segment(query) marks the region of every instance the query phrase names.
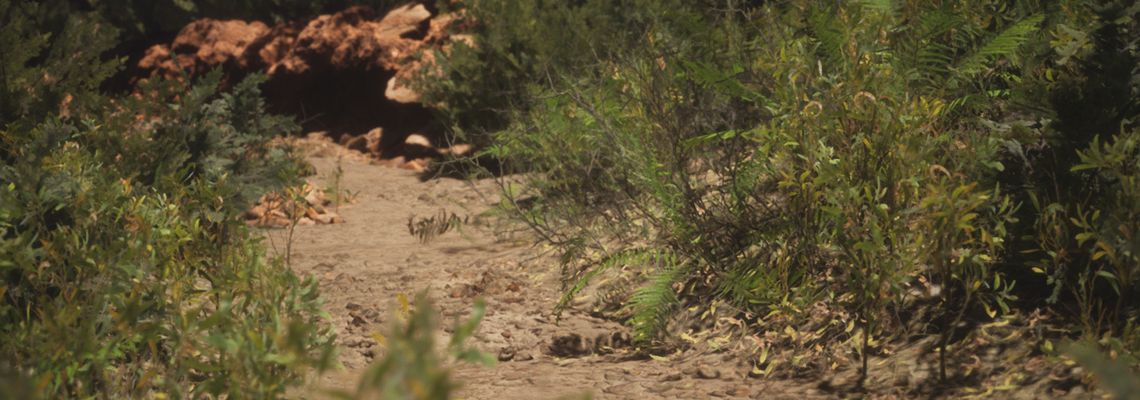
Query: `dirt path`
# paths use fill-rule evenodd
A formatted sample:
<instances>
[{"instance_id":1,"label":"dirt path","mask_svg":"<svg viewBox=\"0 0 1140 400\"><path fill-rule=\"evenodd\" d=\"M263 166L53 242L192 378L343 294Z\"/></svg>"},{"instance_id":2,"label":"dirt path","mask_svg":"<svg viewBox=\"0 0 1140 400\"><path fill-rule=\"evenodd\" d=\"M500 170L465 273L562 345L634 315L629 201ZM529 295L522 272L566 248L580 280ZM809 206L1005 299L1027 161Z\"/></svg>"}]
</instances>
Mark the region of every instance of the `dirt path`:
<instances>
[{"instance_id":1,"label":"dirt path","mask_svg":"<svg viewBox=\"0 0 1140 400\"><path fill-rule=\"evenodd\" d=\"M636 357L624 349L625 328L618 323L592 317L579 310L568 310L556 325L549 314L558 297L557 265L524 240L497 240L488 228L477 224L464 227L462 233L450 232L424 245L406 231L409 215L426 216L445 211L473 217L489 209L497 194L492 181L470 183L451 179L420 182L414 172L343 159L342 187L357 193L356 203L338 210L348 223L297 227L292 265L299 273L316 275L339 336L338 343L345 370L324 375L306 397L320 397L318 388L353 388L360 373L381 350L371 339L371 332L384 331L389 321L389 312L399 292L410 295L426 289L442 311L446 321L469 312L476 297L485 298L488 312L473 341L480 348L505 360L492 367L457 365L454 375L463 385L458 397L466 399L602 398L811 398L824 396L813 387L780 383L778 391L765 380L747 378L745 364L726 354L681 354L664 361ZM336 158L318 153L309 157L318 171L318 186L336 167ZM274 244L281 247L283 231L270 231Z\"/></svg>"}]
</instances>

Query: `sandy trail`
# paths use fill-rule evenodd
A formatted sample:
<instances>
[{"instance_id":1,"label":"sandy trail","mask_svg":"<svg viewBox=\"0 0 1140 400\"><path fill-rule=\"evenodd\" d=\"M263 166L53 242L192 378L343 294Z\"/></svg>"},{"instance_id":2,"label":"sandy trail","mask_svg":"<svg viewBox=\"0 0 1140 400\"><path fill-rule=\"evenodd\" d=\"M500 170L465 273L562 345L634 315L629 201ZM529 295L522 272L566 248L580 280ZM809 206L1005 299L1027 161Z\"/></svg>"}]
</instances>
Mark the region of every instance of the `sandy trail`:
<instances>
[{"instance_id":1,"label":"sandy trail","mask_svg":"<svg viewBox=\"0 0 1140 400\"><path fill-rule=\"evenodd\" d=\"M426 216L445 211L472 218L489 209L497 196L493 181L469 182L447 179L420 182L414 172L370 164L362 160L343 158L341 187L357 193L355 204L339 207L346 224L296 227L291 265L299 273L317 276L333 324L339 332L338 344L345 369L325 374L299 397L320 398L320 388L353 389L362 370L383 351L371 340L371 333L386 330L396 296L427 290L444 315L444 326L454 317L468 314L477 296L486 299L487 314L472 343L493 355L514 355L492 367L461 364L454 367L454 377L462 383L459 399L625 398L810 398L827 396L810 386L748 378L744 363L729 354L682 354L663 361L637 357L621 346L625 328L616 322L595 318L580 310L568 310L556 325L549 313L558 298L557 265L552 259L540 257L528 238L497 239L486 225L472 224L422 245L407 232L408 216ZM309 157L319 173L314 182L322 188L337 164L336 156L317 152ZM283 230L270 230L269 235L281 249ZM604 346L593 345L594 340L606 341Z\"/></svg>"}]
</instances>

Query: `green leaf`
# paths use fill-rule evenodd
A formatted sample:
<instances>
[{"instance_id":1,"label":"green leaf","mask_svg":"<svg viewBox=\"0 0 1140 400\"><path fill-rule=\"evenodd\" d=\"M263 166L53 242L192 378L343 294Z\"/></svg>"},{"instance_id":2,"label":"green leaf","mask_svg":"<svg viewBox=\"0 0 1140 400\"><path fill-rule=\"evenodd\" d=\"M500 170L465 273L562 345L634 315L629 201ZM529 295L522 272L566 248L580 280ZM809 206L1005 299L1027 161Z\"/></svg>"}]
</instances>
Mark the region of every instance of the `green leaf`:
<instances>
[{"instance_id":1,"label":"green leaf","mask_svg":"<svg viewBox=\"0 0 1140 400\"><path fill-rule=\"evenodd\" d=\"M1035 15L1026 18L1010 26L982 46L976 51L965 58L959 63L956 69L962 74L968 76L982 72L989 62L995 58L1012 55L1019 47L1028 42L1031 36L1039 30L1039 26L1044 20L1044 15Z\"/></svg>"}]
</instances>

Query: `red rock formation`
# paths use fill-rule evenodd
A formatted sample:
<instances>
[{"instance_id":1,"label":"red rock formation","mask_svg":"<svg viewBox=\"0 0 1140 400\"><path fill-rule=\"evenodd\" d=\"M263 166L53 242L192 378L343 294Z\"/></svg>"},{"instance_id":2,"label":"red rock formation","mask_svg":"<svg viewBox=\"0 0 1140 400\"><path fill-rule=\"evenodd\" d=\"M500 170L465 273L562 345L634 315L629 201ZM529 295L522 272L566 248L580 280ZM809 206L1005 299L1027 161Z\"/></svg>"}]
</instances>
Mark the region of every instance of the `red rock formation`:
<instances>
[{"instance_id":1,"label":"red rock formation","mask_svg":"<svg viewBox=\"0 0 1140 400\"><path fill-rule=\"evenodd\" d=\"M270 78L263 89L273 111L296 115L307 129L328 131L335 138L345 135L357 136L381 126L385 135L366 147L382 158L402 156L410 161L417 157L444 153L438 135L433 134L429 109L419 104L420 97L407 83L416 70L431 60L432 50L444 47L448 39L447 28L453 19L447 16L434 17L423 4L411 4L393 9L381 17L371 8L361 6L295 23L280 24L271 28L260 22L201 20L187 25L170 45L158 45L149 49L138 65L141 70L175 79L186 73L192 76L220 66L225 71L230 83L251 72L263 72ZM404 142L411 134L417 134L416 146L408 146ZM413 148L416 154L403 154L407 148Z\"/></svg>"},{"instance_id":2,"label":"red rock formation","mask_svg":"<svg viewBox=\"0 0 1140 400\"><path fill-rule=\"evenodd\" d=\"M266 25L260 22L247 23L243 21L221 21L209 19L203 19L192 23L183 28L170 46L162 45L152 46L138 64L140 69L161 72L173 78L183 71L192 75L203 73L214 67L220 66L239 69L251 68L251 60L246 55L247 49L271 31Z\"/></svg>"}]
</instances>

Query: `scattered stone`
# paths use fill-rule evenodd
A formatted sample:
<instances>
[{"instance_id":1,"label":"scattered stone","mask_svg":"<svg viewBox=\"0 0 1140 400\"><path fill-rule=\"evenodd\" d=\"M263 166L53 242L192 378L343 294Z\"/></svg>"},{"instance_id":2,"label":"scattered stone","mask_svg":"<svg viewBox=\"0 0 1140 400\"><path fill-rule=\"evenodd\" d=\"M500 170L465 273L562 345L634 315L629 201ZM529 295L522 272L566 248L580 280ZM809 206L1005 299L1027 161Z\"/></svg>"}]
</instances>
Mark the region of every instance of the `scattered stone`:
<instances>
[{"instance_id":1,"label":"scattered stone","mask_svg":"<svg viewBox=\"0 0 1140 400\"><path fill-rule=\"evenodd\" d=\"M657 383L653 384L647 384L643 385L647 391L656 394L661 394L672 389L673 389L673 385L666 383Z\"/></svg>"},{"instance_id":2,"label":"scattered stone","mask_svg":"<svg viewBox=\"0 0 1140 400\"><path fill-rule=\"evenodd\" d=\"M456 156L463 156L467 154L471 151L472 147L467 144L457 144L448 148L440 149L440 152L445 155L448 154Z\"/></svg>"},{"instance_id":3,"label":"scattered stone","mask_svg":"<svg viewBox=\"0 0 1140 400\"><path fill-rule=\"evenodd\" d=\"M365 309L361 312L361 315L369 320L375 321L379 321L380 317L379 311L373 308Z\"/></svg>"},{"instance_id":4,"label":"scattered stone","mask_svg":"<svg viewBox=\"0 0 1140 400\"><path fill-rule=\"evenodd\" d=\"M373 343L369 340L360 338L351 338L344 341L344 346L350 348L357 348L372 347Z\"/></svg>"},{"instance_id":5,"label":"scattered stone","mask_svg":"<svg viewBox=\"0 0 1140 400\"><path fill-rule=\"evenodd\" d=\"M321 224L336 224L344 222L342 218L336 213L329 212L329 213L318 215L314 220Z\"/></svg>"},{"instance_id":6,"label":"scattered stone","mask_svg":"<svg viewBox=\"0 0 1140 400\"><path fill-rule=\"evenodd\" d=\"M420 95L395 77L394 77L388 81L385 92L385 97L396 102L406 104L419 102L420 99Z\"/></svg>"},{"instance_id":7,"label":"scattered stone","mask_svg":"<svg viewBox=\"0 0 1140 400\"><path fill-rule=\"evenodd\" d=\"M682 374L680 373L668 373L670 374L665 374L661 379L662 382L669 382L678 381L682 380Z\"/></svg>"},{"instance_id":8,"label":"scattered stone","mask_svg":"<svg viewBox=\"0 0 1140 400\"><path fill-rule=\"evenodd\" d=\"M305 191L305 200L309 207L314 209L323 213L323 206L326 205L331 204L331 200L327 199L323 190L315 189L311 187L307 187Z\"/></svg>"},{"instance_id":9,"label":"scattered stone","mask_svg":"<svg viewBox=\"0 0 1140 400\"><path fill-rule=\"evenodd\" d=\"M352 311L357 311L362 309L362 306L359 304L351 302L350 302L345 305L345 309Z\"/></svg>"},{"instance_id":10,"label":"scattered stone","mask_svg":"<svg viewBox=\"0 0 1140 400\"><path fill-rule=\"evenodd\" d=\"M611 385L604 388L602 390L603 393L614 395L622 395L624 394L628 396L631 387L637 384L632 382L628 382L615 385Z\"/></svg>"},{"instance_id":11,"label":"scattered stone","mask_svg":"<svg viewBox=\"0 0 1140 400\"><path fill-rule=\"evenodd\" d=\"M400 168L410 170L417 172L422 172L426 170L428 166L428 161L425 159L413 159L397 166Z\"/></svg>"},{"instance_id":12,"label":"scattered stone","mask_svg":"<svg viewBox=\"0 0 1140 400\"><path fill-rule=\"evenodd\" d=\"M298 200L286 197L279 193L270 193L262 196L244 215L246 224L257 226L288 227L295 223L299 225L330 224L344 223L344 220L339 215L328 210L325 206L332 202L324 196L324 191L307 183L299 189L304 194L302 204L297 204Z\"/></svg>"},{"instance_id":13,"label":"scattered stone","mask_svg":"<svg viewBox=\"0 0 1140 400\"><path fill-rule=\"evenodd\" d=\"M432 144L430 140L426 137L420 134L410 134L405 140L405 145L416 146L421 146L425 148L431 148Z\"/></svg>"},{"instance_id":14,"label":"scattered stone","mask_svg":"<svg viewBox=\"0 0 1140 400\"><path fill-rule=\"evenodd\" d=\"M722 375L721 371L707 366L698 366L696 372L696 377L703 379L719 379Z\"/></svg>"},{"instance_id":15,"label":"scattered stone","mask_svg":"<svg viewBox=\"0 0 1140 400\"><path fill-rule=\"evenodd\" d=\"M548 348L551 355L562 357L577 357L590 353L592 347L588 340L584 339L581 335L574 333L554 337L551 344Z\"/></svg>"},{"instance_id":16,"label":"scattered stone","mask_svg":"<svg viewBox=\"0 0 1140 400\"><path fill-rule=\"evenodd\" d=\"M511 361L515 356L515 349L509 346L503 348L499 351L497 359L501 362Z\"/></svg>"},{"instance_id":17,"label":"scattered stone","mask_svg":"<svg viewBox=\"0 0 1140 400\"><path fill-rule=\"evenodd\" d=\"M534 359L534 355L528 351L518 351L514 356L513 360L517 362L526 361L530 361Z\"/></svg>"},{"instance_id":18,"label":"scattered stone","mask_svg":"<svg viewBox=\"0 0 1140 400\"><path fill-rule=\"evenodd\" d=\"M245 218L255 220L261 219L265 216L266 212L266 207L262 204L257 204L250 209L245 212Z\"/></svg>"},{"instance_id":19,"label":"scattered stone","mask_svg":"<svg viewBox=\"0 0 1140 400\"><path fill-rule=\"evenodd\" d=\"M352 318L350 322L351 325L359 327L363 326L367 324L367 321L363 318L357 315L352 315Z\"/></svg>"},{"instance_id":20,"label":"scattered stone","mask_svg":"<svg viewBox=\"0 0 1140 400\"><path fill-rule=\"evenodd\" d=\"M379 154L382 150L381 146L383 135L383 130L381 127L377 127L370 130L363 136L366 141L367 153Z\"/></svg>"}]
</instances>

